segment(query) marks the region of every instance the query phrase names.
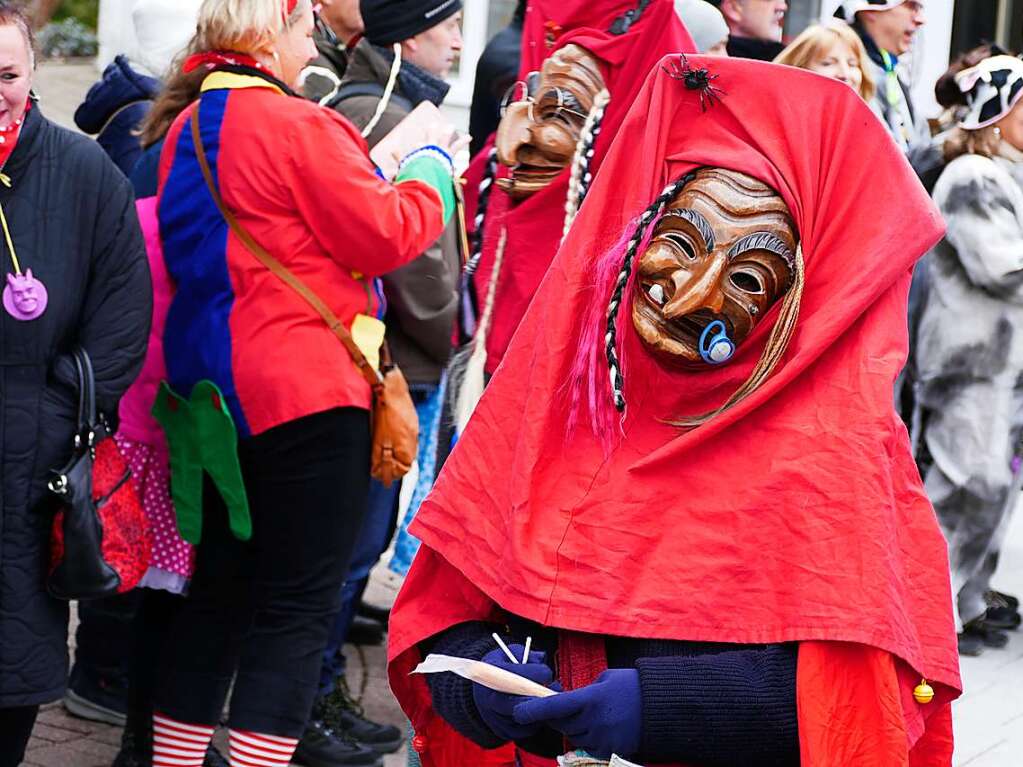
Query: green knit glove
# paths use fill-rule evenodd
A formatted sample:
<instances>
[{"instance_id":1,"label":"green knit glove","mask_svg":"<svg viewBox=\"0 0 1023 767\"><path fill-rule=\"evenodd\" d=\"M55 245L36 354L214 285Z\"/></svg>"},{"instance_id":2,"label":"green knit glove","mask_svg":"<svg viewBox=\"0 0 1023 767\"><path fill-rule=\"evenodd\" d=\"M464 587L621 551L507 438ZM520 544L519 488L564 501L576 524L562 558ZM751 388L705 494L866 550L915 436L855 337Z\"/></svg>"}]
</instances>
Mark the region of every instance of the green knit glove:
<instances>
[{"instance_id":1,"label":"green knit glove","mask_svg":"<svg viewBox=\"0 0 1023 767\"><path fill-rule=\"evenodd\" d=\"M235 537L243 541L251 539L252 529L250 511L238 456L238 439L236 427L219 389L212 381L204 380L195 385L188 401L173 392L166 382L161 383L152 411L153 415L163 428L167 439L171 472L171 490L180 536L189 543L199 544L201 540L202 520L203 472L210 476L228 509L230 528Z\"/></svg>"}]
</instances>

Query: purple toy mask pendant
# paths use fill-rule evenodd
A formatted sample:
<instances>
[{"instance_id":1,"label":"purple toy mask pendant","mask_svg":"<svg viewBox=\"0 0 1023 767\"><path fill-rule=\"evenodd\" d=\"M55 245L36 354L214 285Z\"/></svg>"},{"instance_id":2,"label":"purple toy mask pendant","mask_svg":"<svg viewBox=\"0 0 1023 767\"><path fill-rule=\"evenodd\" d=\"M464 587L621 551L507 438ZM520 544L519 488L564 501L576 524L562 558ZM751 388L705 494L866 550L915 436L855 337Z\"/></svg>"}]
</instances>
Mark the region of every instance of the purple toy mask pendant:
<instances>
[{"instance_id":1,"label":"purple toy mask pendant","mask_svg":"<svg viewBox=\"0 0 1023 767\"><path fill-rule=\"evenodd\" d=\"M28 321L36 319L45 312L48 302L48 293L43 283L34 277L30 268L23 274L7 274L7 284L3 291L3 305L6 311L15 319L21 321Z\"/></svg>"}]
</instances>

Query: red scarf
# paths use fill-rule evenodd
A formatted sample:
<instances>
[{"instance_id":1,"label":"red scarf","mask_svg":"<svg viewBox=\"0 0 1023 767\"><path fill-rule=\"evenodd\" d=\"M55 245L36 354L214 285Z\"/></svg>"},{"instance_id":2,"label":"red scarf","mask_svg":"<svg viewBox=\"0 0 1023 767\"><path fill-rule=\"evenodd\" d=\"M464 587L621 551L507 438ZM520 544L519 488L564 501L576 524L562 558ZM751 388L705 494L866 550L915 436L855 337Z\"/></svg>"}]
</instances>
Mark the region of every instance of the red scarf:
<instances>
[{"instance_id":1,"label":"red scarf","mask_svg":"<svg viewBox=\"0 0 1023 767\"><path fill-rule=\"evenodd\" d=\"M595 174L650 69L666 54L697 50L674 10L673 0L653 0L625 34L615 35L609 31L617 19L636 7L638 0L619 0L609 3L574 0L542 0L528 5L524 26L520 79L541 68L544 60L556 50L575 43L597 56L611 98L605 112L590 169ZM486 297L502 229L507 229L506 253L497 284L493 314L487 344L487 372L495 371L534 293L552 261L562 236L570 174L567 167L549 186L517 204L495 186L491 193L484 229L483 255L475 279L478 297ZM490 145L476 157L467 174L467 211L470 221L475 216L477 193Z\"/></svg>"},{"instance_id":2,"label":"red scarf","mask_svg":"<svg viewBox=\"0 0 1023 767\"><path fill-rule=\"evenodd\" d=\"M275 77L272 71L250 55L233 51L209 51L191 55L185 61L182 68L184 73L190 73L201 67L211 71L219 67L228 66L253 68Z\"/></svg>"},{"instance_id":3,"label":"red scarf","mask_svg":"<svg viewBox=\"0 0 1023 767\"><path fill-rule=\"evenodd\" d=\"M26 104L26 108L21 119L21 124L6 131L0 131L0 135L4 140L0 145L0 169L4 168L15 149L29 112L32 107L32 103L30 99Z\"/></svg>"},{"instance_id":4,"label":"red scarf","mask_svg":"<svg viewBox=\"0 0 1023 767\"><path fill-rule=\"evenodd\" d=\"M907 355L906 309L911 267L943 234L941 219L907 162L865 103L847 85L801 70L739 59L691 57L692 68L707 68L723 97L704 111L700 94L657 66L631 109L568 238L545 278L484 397L411 528L424 543L391 615L391 687L424 737L447 729L433 714L425 682L407 676L422 640L460 621L499 619L505 611L560 629L628 637L737 643L801 642L797 690L804 767L949 765L952 748L948 703L961 692L946 547L912 457L907 432L894 410L891 391ZM611 291L594 266L668 184L699 166L720 166L760 178L783 196L801 235L807 280L793 340L770 379L744 402L700 428L683 432L664 421L717 408L750 376L779 312L770 312L728 365L692 371L664 368L646 353L628 320L620 326L627 416L609 454L584 415L571 429L577 352L593 329L584 321L592 305L605 308ZM911 694L922 676L936 689L933 703L918 705ZM611 407L607 383L596 388L597 407ZM886 195L876 195L877 178L885 179Z\"/></svg>"}]
</instances>

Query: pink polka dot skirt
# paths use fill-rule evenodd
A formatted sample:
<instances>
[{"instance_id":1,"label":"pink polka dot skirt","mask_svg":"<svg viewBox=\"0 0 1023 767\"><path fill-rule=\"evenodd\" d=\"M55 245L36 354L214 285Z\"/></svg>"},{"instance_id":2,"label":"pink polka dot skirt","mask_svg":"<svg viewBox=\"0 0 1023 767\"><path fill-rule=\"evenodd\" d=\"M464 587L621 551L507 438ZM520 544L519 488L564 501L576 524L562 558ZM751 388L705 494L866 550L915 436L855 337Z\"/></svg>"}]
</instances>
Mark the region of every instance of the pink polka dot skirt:
<instances>
[{"instance_id":1,"label":"pink polka dot skirt","mask_svg":"<svg viewBox=\"0 0 1023 767\"><path fill-rule=\"evenodd\" d=\"M177 530L175 513L170 493L170 479L169 460L165 447L157 447L145 443L133 441L117 435L115 440L131 469L134 481L142 499L145 512L149 520L153 537L153 549L151 566L140 586L156 588L183 594L194 568L194 548L182 539Z\"/></svg>"}]
</instances>

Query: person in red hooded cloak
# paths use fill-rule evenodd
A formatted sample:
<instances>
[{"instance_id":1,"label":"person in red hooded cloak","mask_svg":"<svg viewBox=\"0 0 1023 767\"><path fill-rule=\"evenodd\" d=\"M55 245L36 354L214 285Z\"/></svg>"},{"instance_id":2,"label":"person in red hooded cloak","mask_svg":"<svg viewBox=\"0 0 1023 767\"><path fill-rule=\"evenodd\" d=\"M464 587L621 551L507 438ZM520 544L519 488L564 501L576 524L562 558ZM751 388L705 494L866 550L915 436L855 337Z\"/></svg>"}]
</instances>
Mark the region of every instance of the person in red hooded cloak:
<instances>
[{"instance_id":1,"label":"person in red hooded cloak","mask_svg":"<svg viewBox=\"0 0 1023 767\"><path fill-rule=\"evenodd\" d=\"M697 50L670 0L531 0L524 19L519 82L509 94L498 132L474 159L466 174L466 211L472 224L470 261L467 269L477 300L465 313L463 328L472 338L452 364L448 397L460 433L482 391L484 379L496 370L569 225L574 219L592 181L649 71L664 55Z\"/></svg>"},{"instance_id":2,"label":"person in red hooded cloak","mask_svg":"<svg viewBox=\"0 0 1023 767\"><path fill-rule=\"evenodd\" d=\"M424 766L486 764L485 749L513 741L522 765L549 765L570 747L652 766L950 767L952 754L951 703L961 692L946 548L912 458L907 432L892 406L891 389L907 354L906 306L912 265L943 235L941 219L898 148L851 88L813 73L752 61L675 56L656 67L625 120L584 205L486 393L411 529L424 543L395 605L390 622L390 684L415 728ZM450 674L409 674L431 651L484 660L562 691L549 698L507 696ZM518 665L502 659L492 632L519 654L528 637L537 651ZM873 191L880 176L890 191L881 200Z\"/></svg>"}]
</instances>

